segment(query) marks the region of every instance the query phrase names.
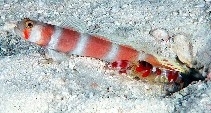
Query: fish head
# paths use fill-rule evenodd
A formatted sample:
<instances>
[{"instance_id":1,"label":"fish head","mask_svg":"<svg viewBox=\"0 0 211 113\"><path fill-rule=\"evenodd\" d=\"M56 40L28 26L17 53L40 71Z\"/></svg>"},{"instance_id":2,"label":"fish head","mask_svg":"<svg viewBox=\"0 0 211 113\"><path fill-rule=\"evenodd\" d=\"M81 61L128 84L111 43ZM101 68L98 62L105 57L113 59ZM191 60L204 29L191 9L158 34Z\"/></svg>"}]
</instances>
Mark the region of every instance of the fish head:
<instances>
[{"instance_id":1,"label":"fish head","mask_svg":"<svg viewBox=\"0 0 211 113\"><path fill-rule=\"evenodd\" d=\"M27 40L29 39L32 29L32 28L36 26L36 21L32 20L28 19L30 18L25 18L22 20L17 22L16 27L14 29L15 33L24 39Z\"/></svg>"}]
</instances>

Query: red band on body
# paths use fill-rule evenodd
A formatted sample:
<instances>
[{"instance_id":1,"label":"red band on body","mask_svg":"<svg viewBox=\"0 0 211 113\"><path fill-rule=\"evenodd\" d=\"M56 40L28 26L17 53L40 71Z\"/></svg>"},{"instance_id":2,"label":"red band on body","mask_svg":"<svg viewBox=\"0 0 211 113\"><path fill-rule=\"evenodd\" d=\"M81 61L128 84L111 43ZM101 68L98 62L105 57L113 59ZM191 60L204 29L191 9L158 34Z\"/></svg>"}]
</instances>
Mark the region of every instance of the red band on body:
<instances>
[{"instance_id":1,"label":"red band on body","mask_svg":"<svg viewBox=\"0 0 211 113\"><path fill-rule=\"evenodd\" d=\"M36 43L42 46L47 46L51 39L51 37L54 32L54 26L52 25L46 25L48 26L43 26L41 30L41 39Z\"/></svg>"},{"instance_id":2,"label":"red band on body","mask_svg":"<svg viewBox=\"0 0 211 113\"><path fill-rule=\"evenodd\" d=\"M62 31L61 35L59 39L59 43L58 41L57 48L55 48L59 51L66 53L74 50L78 42L80 34L79 32L69 29L63 29L63 33Z\"/></svg>"},{"instance_id":3,"label":"red band on body","mask_svg":"<svg viewBox=\"0 0 211 113\"><path fill-rule=\"evenodd\" d=\"M113 60L115 61L122 60L126 60L134 62L132 61L138 61L139 52L134 49L129 47L123 46L121 46L120 44L118 53L115 59Z\"/></svg>"},{"instance_id":4,"label":"red band on body","mask_svg":"<svg viewBox=\"0 0 211 113\"><path fill-rule=\"evenodd\" d=\"M102 37L93 36L92 35L89 39L87 44L83 55L86 56L94 57L95 58L99 58L101 59L106 56L109 51L112 45L112 43L111 42L101 38Z\"/></svg>"}]
</instances>

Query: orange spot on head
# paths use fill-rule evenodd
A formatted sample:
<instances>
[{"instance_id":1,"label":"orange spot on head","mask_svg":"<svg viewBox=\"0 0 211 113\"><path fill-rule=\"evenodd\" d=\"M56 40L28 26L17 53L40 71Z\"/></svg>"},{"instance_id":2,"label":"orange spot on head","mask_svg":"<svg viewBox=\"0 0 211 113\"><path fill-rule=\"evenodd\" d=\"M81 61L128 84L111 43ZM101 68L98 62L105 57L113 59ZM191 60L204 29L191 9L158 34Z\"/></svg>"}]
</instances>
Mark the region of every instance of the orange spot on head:
<instances>
[{"instance_id":1,"label":"orange spot on head","mask_svg":"<svg viewBox=\"0 0 211 113\"><path fill-rule=\"evenodd\" d=\"M23 31L24 35L24 39L28 40L30 35L31 30L29 29L24 29Z\"/></svg>"}]
</instances>

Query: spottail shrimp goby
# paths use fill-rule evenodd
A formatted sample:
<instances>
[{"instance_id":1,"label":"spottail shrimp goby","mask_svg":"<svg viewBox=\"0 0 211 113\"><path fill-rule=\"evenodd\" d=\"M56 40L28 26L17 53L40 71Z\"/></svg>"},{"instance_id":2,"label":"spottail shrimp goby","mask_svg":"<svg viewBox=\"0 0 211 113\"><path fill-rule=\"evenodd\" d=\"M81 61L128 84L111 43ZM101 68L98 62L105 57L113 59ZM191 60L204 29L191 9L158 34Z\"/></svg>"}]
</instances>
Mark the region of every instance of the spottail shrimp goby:
<instances>
[{"instance_id":1,"label":"spottail shrimp goby","mask_svg":"<svg viewBox=\"0 0 211 113\"><path fill-rule=\"evenodd\" d=\"M177 79L171 76L175 75L178 76L180 72L185 72L186 68L173 61L162 58L160 58L150 54L148 54L142 51L140 52L129 46L121 45L112 42L101 36L93 35L86 33L81 33L76 30L68 28L64 28L53 25L40 22L32 20L26 18L16 24L18 25L14 29L17 34L21 37L28 41L32 42L48 49L67 54L68 55L73 54L83 56L91 57L104 60L110 62L108 67L115 69L117 69L121 72L125 72L128 70L132 70L132 72L138 76L147 77L151 74L162 75L168 76L169 81L174 81ZM123 65L120 64L123 63Z\"/></svg>"}]
</instances>

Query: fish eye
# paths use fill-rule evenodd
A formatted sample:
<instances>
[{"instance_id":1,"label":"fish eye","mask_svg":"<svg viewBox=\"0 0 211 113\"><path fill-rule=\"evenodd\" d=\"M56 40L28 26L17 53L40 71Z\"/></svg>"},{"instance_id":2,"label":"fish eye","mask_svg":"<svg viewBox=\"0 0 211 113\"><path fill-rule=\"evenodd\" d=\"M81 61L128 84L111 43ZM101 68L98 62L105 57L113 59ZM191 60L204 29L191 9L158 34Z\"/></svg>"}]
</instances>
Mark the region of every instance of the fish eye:
<instances>
[{"instance_id":1,"label":"fish eye","mask_svg":"<svg viewBox=\"0 0 211 113\"><path fill-rule=\"evenodd\" d=\"M33 26L33 22L31 21L26 21L25 25L26 23L25 27L26 25L26 28L32 28Z\"/></svg>"}]
</instances>

